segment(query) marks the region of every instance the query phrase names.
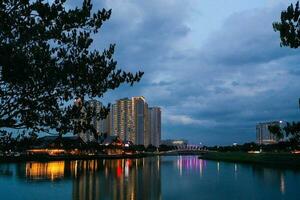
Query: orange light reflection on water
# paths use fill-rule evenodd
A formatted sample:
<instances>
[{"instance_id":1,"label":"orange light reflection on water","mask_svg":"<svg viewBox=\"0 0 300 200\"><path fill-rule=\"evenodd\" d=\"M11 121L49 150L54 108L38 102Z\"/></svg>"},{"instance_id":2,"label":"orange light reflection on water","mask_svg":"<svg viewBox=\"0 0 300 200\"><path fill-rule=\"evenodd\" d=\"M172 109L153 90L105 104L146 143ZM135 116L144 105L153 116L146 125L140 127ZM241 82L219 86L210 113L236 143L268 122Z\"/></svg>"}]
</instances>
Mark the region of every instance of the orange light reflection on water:
<instances>
[{"instance_id":1,"label":"orange light reflection on water","mask_svg":"<svg viewBox=\"0 0 300 200\"><path fill-rule=\"evenodd\" d=\"M34 179L39 179L48 178L52 180L59 178L62 178L64 175L65 164L64 161L56 161L52 162L45 163L37 162L32 162L26 163L26 177L28 177Z\"/></svg>"}]
</instances>

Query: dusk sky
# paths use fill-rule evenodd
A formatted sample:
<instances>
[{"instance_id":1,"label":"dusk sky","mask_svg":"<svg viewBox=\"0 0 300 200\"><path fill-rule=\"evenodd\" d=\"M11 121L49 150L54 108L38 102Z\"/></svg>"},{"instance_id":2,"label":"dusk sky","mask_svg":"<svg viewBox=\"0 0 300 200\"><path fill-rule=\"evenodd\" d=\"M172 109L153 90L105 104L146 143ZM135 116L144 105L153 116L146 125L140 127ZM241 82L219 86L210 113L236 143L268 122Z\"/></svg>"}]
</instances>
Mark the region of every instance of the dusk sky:
<instances>
[{"instance_id":1,"label":"dusk sky","mask_svg":"<svg viewBox=\"0 0 300 200\"><path fill-rule=\"evenodd\" d=\"M300 112L298 106L300 74L299 64L300 56L299 50L294 50L280 47L279 33L273 31L272 22L280 20L280 12L288 6L293 1L281 0L184 0L99 0L93 1L95 9L112 8L112 15L110 20L104 24L100 33L95 37L94 48L102 49L112 43L116 43L115 58L118 62L118 67L132 72L140 70L145 72L142 81L132 87L123 86L106 94L102 100L107 103L124 97L139 96L144 96L150 106L160 106L162 110L162 138L186 138L193 144L215 145L219 144L223 145L255 141L255 123L273 120L299 120Z\"/></svg>"}]
</instances>

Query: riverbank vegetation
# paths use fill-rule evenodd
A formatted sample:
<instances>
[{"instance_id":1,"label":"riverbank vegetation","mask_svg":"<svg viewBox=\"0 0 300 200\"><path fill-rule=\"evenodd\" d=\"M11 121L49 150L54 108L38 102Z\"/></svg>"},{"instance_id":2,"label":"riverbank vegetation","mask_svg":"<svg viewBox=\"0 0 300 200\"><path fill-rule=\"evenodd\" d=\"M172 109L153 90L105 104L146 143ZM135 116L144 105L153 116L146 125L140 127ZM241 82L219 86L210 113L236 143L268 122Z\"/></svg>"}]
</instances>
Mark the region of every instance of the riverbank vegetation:
<instances>
[{"instance_id":1,"label":"riverbank vegetation","mask_svg":"<svg viewBox=\"0 0 300 200\"><path fill-rule=\"evenodd\" d=\"M298 154L294 154L286 152L286 153L283 152L279 153L269 152L255 153L239 152L207 152L203 154L198 158L209 160L223 161L230 162L240 163L259 164L268 165L274 167L300 167L300 155Z\"/></svg>"}]
</instances>

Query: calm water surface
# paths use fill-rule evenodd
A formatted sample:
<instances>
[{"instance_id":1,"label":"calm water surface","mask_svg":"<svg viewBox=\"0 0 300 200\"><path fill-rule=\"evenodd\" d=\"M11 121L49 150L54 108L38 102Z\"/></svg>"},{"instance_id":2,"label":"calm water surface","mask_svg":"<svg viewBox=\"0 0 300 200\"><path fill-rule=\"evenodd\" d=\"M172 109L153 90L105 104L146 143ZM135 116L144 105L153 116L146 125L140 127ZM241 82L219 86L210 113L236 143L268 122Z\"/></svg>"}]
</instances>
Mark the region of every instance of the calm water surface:
<instances>
[{"instance_id":1,"label":"calm water surface","mask_svg":"<svg viewBox=\"0 0 300 200\"><path fill-rule=\"evenodd\" d=\"M285 170L260 167L249 165L219 162L200 160L196 157L157 157L138 159L83 161L30 162L15 164L0 164L0 199L22 199L26 200L45 199L43 200L53 199L57 200L62 199L66 200L71 199L79 200L108 199L136 199L140 200L153 199L168 199L172 200L181 199L191 200L214 199L300 199L300 170Z\"/></svg>"}]
</instances>

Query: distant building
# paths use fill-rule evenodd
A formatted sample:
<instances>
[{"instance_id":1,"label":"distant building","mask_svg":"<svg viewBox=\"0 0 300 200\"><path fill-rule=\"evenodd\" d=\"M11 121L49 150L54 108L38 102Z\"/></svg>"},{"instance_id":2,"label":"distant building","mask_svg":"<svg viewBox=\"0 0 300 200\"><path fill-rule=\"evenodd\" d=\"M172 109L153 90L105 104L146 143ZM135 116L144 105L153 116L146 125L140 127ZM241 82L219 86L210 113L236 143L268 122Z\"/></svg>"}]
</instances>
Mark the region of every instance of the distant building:
<instances>
[{"instance_id":1,"label":"distant building","mask_svg":"<svg viewBox=\"0 0 300 200\"><path fill-rule=\"evenodd\" d=\"M96 111L97 113L101 111L103 105L98 100L91 100L84 103L80 98L75 100L75 105L81 109L81 118L75 119L82 124L90 124L94 127L93 131L82 131L78 134L85 143L96 141L97 137L100 141L102 137L113 136L118 136L123 142L131 142L132 144L148 146L150 144L158 147L161 139L161 109L158 107L153 107L149 108L145 98L141 96L119 99L112 106L106 119L100 119L94 116L88 123L87 118L87 113L91 110Z\"/></svg>"},{"instance_id":2,"label":"distant building","mask_svg":"<svg viewBox=\"0 0 300 200\"><path fill-rule=\"evenodd\" d=\"M96 113L100 113L102 107L102 103L96 100L91 100L87 102L88 105L92 110L93 108ZM92 118L91 123L93 126L97 131L98 132L102 132L103 127L101 127L101 120L95 116L95 117Z\"/></svg>"},{"instance_id":3,"label":"distant building","mask_svg":"<svg viewBox=\"0 0 300 200\"><path fill-rule=\"evenodd\" d=\"M188 141L183 139L176 139L178 140L174 139L169 139L165 140L162 140L161 143L162 145L173 146L186 146L188 145Z\"/></svg>"},{"instance_id":4,"label":"distant building","mask_svg":"<svg viewBox=\"0 0 300 200\"><path fill-rule=\"evenodd\" d=\"M111 111L112 121L111 119L112 129L112 134L110 135L119 136L122 141L125 141L134 139L134 138L131 133L132 133L132 103L131 99L125 98L123 99L117 100L115 104L114 103L111 109Z\"/></svg>"},{"instance_id":5,"label":"distant building","mask_svg":"<svg viewBox=\"0 0 300 200\"><path fill-rule=\"evenodd\" d=\"M132 120L133 118L132 130L133 142L138 145L143 145L148 146L150 143L149 127L148 120L148 105L144 97L132 97Z\"/></svg>"},{"instance_id":6,"label":"distant building","mask_svg":"<svg viewBox=\"0 0 300 200\"><path fill-rule=\"evenodd\" d=\"M282 128L286 125L286 123L282 121L274 121L270 122L258 123L256 126L256 139L258 144L272 144L276 143L280 141L280 138L279 138L270 132L269 129L270 126L274 126L276 125Z\"/></svg>"},{"instance_id":7,"label":"distant building","mask_svg":"<svg viewBox=\"0 0 300 200\"><path fill-rule=\"evenodd\" d=\"M75 101L75 105L81 107L81 119L79 119L82 124L87 123L85 124L90 123L94 129L94 131L90 130L83 130L78 133L79 137L86 143L92 142L96 142L97 141L97 137L101 135L106 134L108 135L110 131L110 126L109 121L110 119L108 115L105 119L100 119L100 116L95 116L88 122L86 117L89 109L93 112L95 112L95 114L100 115L101 110L103 105L100 101L95 100L91 100L84 102L80 99L80 98Z\"/></svg>"},{"instance_id":8,"label":"distant building","mask_svg":"<svg viewBox=\"0 0 300 200\"><path fill-rule=\"evenodd\" d=\"M158 107L150 107L148 111L148 120L149 126L150 144L152 144L152 145L157 147L160 145L161 135L161 109Z\"/></svg>"},{"instance_id":9,"label":"distant building","mask_svg":"<svg viewBox=\"0 0 300 200\"><path fill-rule=\"evenodd\" d=\"M84 146L85 144L81 138L77 136L65 136L60 138L59 136L46 136L38 138L34 145L33 144L32 149L55 149L60 148L69 149L80 148Z\"/></svg>"},{"instance_id":10,"label":"distant building","mask_svg":"<svg viewBox=\"0 0 300 200\"><path fill-rule=\"evenodd\" d=\"M151 142L149 130L149 126L150 126L148 118L148 105L144 97L140 96L136 97L119 99L113 105L110 112L110 125L111 135L119 136L122 141L130 141L134 144L148 146Z\"/></svg>"},{"instance_id":11,"label":"distant building","mask_svg":"<svg viewBox=\"0 0 300 200\"><path fill-rule=\"evenodd\" d=\"M79 98L78 98L74 101L74 105L78 107L80 110L80 115L77 120L76 118L77 123L81 126L85 124L87 124L86 118L87 114L87 105L88 105L83 99ZM80 128L80 132L78 134L79 137L86 143L94 141L95 139L91 131L85 131L81 129ZM93 119L92 122L90 123L93 123Z\"/></svg>"}]
</instances>

